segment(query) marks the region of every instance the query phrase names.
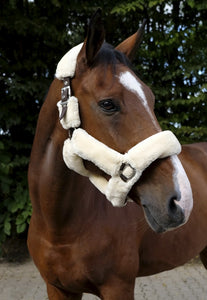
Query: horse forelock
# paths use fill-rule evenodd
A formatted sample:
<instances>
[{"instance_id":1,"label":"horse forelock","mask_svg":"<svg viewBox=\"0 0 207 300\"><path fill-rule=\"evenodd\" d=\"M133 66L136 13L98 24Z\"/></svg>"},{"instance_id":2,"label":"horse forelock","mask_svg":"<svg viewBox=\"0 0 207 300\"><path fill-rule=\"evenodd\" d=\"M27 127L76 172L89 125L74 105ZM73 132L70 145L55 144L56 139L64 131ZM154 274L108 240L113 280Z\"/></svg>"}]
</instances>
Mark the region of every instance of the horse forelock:
<instances>
[{"instance_id":1,"label":"horse forelock","mask_svg":"<svg viewBox=\"0 0 207 300\"><path fill-rule=\"evenodd\" d=\"M93 64L89 67L93 68L96 67L100 65L103 67L108 68L106 67L111 66L111 70L113 71L113 74L116 74L116 68L117 64L122 64L130 68L131 68L130 63L127 57L121 52L117 50L111 45L105 42L102 46L95 58Z\"/></svg>"}]
</instances>

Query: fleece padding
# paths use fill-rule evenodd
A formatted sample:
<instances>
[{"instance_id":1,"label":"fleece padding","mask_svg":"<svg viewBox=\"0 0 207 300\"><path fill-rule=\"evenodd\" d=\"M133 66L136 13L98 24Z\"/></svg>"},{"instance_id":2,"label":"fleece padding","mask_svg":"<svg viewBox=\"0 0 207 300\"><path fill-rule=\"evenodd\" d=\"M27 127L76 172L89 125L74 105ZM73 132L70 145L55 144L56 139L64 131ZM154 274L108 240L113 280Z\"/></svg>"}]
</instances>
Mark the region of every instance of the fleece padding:
<instances>
[{"instance_id":1,"label":"fleece padding","mask_svg":"<svg viewBox=\"0 0 207 300\"><path fill-rule=\"evenodd\" d=\"M60 121L61 125L62 123L63 128L67 130L71 128L77 128L79 127L81 123L79 113L79 107L78 100L76 97L72 96L68 98L66 102L67 102L67 109L66 113L62 119ZM59 116L61 116L63 107L62 105L62 101L58 101L57 105L59 112Z\"/></svg>"},{"instance_id":2,"label":"fleece padding","mask_svg":"<svg viewBox=\"0 0 207 300\"><path fill-rule=\"evenodd\" d=\"M72 138L65 141L63 149L63 157L65 162L69 169L71 169L84 176L88 176L91 181L101 192L105 194L108 200L115 206L121 206L125 205L129 191L138 180L143 172L151 163L159 158L167 157L175 154L179 154L181 150L181 146L177 139L171 131L162 131L148 138L134 146L126 153L124 155L112 149L88 134L85 130L79 128L74 131ZM111 176L110 180L107 182L105 178L89 172L84 166L82 159L90 161L93 163L107 174ZM126 181L123 180L121 176L122 172L126 177ZM122 166L123 164L129 167L122 171ZM134 174L132 174L132 170L134 170Z\"/></svg>"},{"instance_id":3,"label":"fleece padding","mask_svg":"<svg viewBox=\"0 0 207 300\"><path fill-rule=\"evenodd\" d=\"M57 66L55 75L57 79L62 80L66 77L74 77L75 73L76 65L77 61L77 57L83 45L83 43L80 44L74 47L70 50L62 57Z\"/></svg>"}]
</instances>

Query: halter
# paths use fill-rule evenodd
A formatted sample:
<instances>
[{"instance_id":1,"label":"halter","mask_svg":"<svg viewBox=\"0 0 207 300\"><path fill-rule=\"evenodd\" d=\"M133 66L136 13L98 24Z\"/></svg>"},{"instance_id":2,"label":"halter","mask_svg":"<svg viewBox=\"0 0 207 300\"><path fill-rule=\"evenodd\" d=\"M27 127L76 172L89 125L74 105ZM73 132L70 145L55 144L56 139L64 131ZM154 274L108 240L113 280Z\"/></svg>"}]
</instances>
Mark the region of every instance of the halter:
<instances>
[{"instance_id":1,"label":"halter","mask_svg":"<svg viewBox=\"0 0 207 300\"><path fill-rule=\"evenodd\" d=\"M155 134L137 144L126 153L122 154L110 148L87 133L84 129L80 128L81 122L79 113L78 100L76 97L71 95L71 79L75 73L75 68L78 54L82 46L82 43L72 49L62 58L57 67L56 76L58 79L63 80L63 87L61 91L61 99L57 104L59 112L60 121L64 129L68 130L73 133L65 140L63 148L63 159L68 168L84 176L88 177L91 182L99 189L114 206L124 206L129 199L128 194L132 187L139 179L142 173L151 163L159 158L163 158L177 154L181 152L181 146L174 134L170 131L163 131ZM83 160L87 160L92 162L100 169L111 177L108 182L104 177L87 170L84 165Z\"/></svg>"}]
</instances>

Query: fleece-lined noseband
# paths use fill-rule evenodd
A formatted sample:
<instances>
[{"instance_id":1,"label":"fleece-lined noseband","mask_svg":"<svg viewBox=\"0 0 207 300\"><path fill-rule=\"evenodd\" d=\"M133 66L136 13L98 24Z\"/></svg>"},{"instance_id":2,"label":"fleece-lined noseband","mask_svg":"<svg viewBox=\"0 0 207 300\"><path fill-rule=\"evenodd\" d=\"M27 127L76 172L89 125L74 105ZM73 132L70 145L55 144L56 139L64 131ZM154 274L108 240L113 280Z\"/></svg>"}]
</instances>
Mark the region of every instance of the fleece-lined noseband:
<instances>
[{"instance_id":1,"label":"fleece-lined noseband","mask_svg":"<svg viewBox=\"0 0 207 300\"><path fill-rule=\"evenodd\" d=\"M81 123L78 105L78 99L71 95L70 79L74 76L75 72L77 57L83 44L80 44L72 49L62 58L58 64L56 72L56 77L63 81L64 86L61 93L61 100L57 104L59 111L60 121L64 129L71 131L72 129L73 133L64 143L63 150L63 158L68 168L84 176L87 176L90 180L106 197L114 206L124 206L129 199L128 194L133 185L137 182L143 172L151 163L159 158L164 158L175 154L179 154L181 150L181 146L177 139L171 131L162 131L144 140L133 147L126 153L122 154L110 148L87 133L84 129L80 128ZM99 168L111 177L108 182L104 177L87 170L84 165L83 160L87 160L92 162Z\"/></svg>"}]
</instances>

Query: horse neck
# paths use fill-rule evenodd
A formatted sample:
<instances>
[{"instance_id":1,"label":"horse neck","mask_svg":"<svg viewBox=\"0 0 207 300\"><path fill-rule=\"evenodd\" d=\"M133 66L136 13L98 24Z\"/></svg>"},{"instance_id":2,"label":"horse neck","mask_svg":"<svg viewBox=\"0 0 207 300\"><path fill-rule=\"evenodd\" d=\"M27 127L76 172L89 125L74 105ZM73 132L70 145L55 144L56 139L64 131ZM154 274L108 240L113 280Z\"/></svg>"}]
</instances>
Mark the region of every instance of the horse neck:
<instances>
[{"instance_id":1,"label":"horse neck","mask_svg":"<svg viewBox=\"0 0 207 300\"><path fill-rule=\"evenodd\" d=\"M93 187L88 184L88 179L81 176L68 169L65 164L62 157L62 151L64 140L69 137L67 131L63 129L58 120L58 112L56 104L60 97L60 82L55 79L51 86L46 99L41 110L39 117L32 151L29 172L29 178L30 194L33 207L33 218L39 218L39 222L43 227L42 220L51 228L63 228L66 223L76 220L81 220L80 214L87 210L91 210L90 206L93 200L89 200L88 193L93 193ZM54 91L59 91L55 93Z\"/></svg>"}]
</instances>

